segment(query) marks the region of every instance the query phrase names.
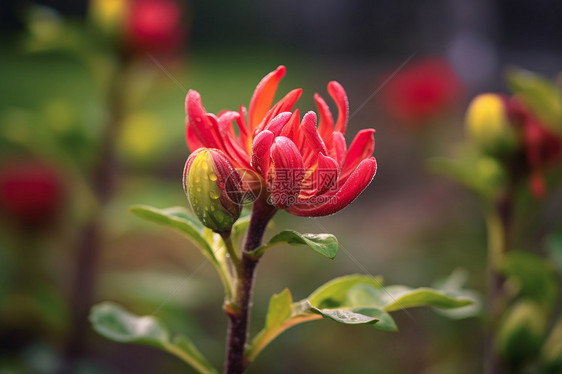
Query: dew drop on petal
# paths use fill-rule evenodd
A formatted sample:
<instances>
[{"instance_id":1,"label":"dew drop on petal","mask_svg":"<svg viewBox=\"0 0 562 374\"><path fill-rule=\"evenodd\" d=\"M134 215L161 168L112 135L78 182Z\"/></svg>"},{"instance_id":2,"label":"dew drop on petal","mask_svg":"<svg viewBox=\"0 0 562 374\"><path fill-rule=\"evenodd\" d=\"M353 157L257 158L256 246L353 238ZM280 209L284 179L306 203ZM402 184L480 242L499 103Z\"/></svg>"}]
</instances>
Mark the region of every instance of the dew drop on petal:
<instances>
[{"instance_id":1,"label":"dew drop on petal","mask_svg":"<svg viewBox=\"0 0 562 374\"><path fill-rule=\"evenodd\" d=\"M215 200L219 198L219 196L220 196L218 192L214 191L210 191L209 194L210 198Z\"/></svg>"},{"instance_id":2,"label":"dew drop on petal","mask_svg":"<svg viewBox=\"0 0 562 374\"><path fill-rule=\"evenodd\" d=\"M217 175L214 173L210 173L208 176L209 180L214 181L218 180L217 179Z\"/></svg>"}]
</instances>

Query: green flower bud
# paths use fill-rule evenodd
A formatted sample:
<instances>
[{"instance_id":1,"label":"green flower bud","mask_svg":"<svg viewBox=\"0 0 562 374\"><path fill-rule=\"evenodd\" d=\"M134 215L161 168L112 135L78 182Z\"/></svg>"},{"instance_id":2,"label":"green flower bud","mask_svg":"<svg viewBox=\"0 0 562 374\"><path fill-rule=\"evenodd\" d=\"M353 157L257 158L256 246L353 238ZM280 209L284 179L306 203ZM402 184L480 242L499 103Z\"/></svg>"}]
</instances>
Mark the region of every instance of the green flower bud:
<instances>
[{"instance_id":1,"label":"green flower bud","mask_svg":"<svg viewBox=\"0 0 562 374\"><path fill-rule=\"evenodd\" d=\"M191 155L188 159L184 170L183 181L184 190L187 196L192 209L203 225L218 233L229 232L241 213L243 192L241 179L239 174L232 166L228 160L219 150L202 148Z\"/></svg>"},{"instance_id":2,"label":"green flower bud","mask_svg":"<svg viewBox=\"0 0 562 374\"><path fill-rule=\"evenodd\" d=\"M547 322L546 313L540 305L533 301L528 299L520 300L510 308L506 314L501 324L497 337L498 350L510 365L516 366L521 364L538 353L543 341Z\"/></svg>"},{"instance_id":3,"label":"green flower bud","mask_svg":"<svg viewBox=\"0 0 562 374\"><path fill-rule=\"evenodd\" d=\"M505 101L499 94L482 94L474 98L467 109L465 120L467 131L470 139L483 151L490 154L495 154L508 152L514 149L517 144L517 138L515 130L510 123L506 111Z\"/></svg>"}]
</instances>

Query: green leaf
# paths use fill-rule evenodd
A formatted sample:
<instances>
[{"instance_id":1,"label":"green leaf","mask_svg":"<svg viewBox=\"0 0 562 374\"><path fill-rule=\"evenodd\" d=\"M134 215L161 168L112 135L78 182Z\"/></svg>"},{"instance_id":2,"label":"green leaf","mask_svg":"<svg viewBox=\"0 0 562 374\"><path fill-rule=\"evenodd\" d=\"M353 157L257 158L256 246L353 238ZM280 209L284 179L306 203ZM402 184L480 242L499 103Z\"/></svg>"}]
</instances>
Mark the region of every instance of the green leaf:
<instances>
[{"instance_id":1,"label":"green leaf","mask_svg":"<svg viewBox=\"0 0 562 374\"><path fill-rule=\"evenodd\" d=\"M559 274L562 274L562 228L558 228L549 234L546 238L546 249L550 258L553 262Z\"/></svg>"},{"instance_id":2,"label":"green leaf","mask_svg":"<svg viewBox=\"0 0 562 374\"><path fill-rule=\"evenodd\" d=\"M309 301L293 303L290 290L286 289L279 294L273 295L270 301L269 307L266 319L265 327L256 335L245 352L245 357L248 362L252 362L269 343L282 333L291 327L301 323L322 318L315 314L311 313Z\"/></svg>"},{"instance_id":3,"label":"green leaf","mask_svg":"<svg viewBox=\"0 0 562 374\"><path fill-rule=\"evenodd\" d=\"M312 305L318 308L339 308L370 307L378 308L388 312L411 307L426 306L431 306L446 309L462 307L474 303L470 298L459 296L454 293L450 293L429 288L422 288L412 289L408 287L399 285L389 286L383 286L381 278L362 275L349 275L332 280L319 288L310 295L308 299Z\"/></svg>"},{"instance_id":4,"label":"green leaf","mask_svg":"<svg viewBox=\"0 0 562 374\"><path fill-rule=\"evenodd\" d=\"M324 318L328 318L340 323L353 325L358 324L374 324L379 321L379 319L363 314L358 313L345 309L322 309L311 307L312 311L323 316Z\"/></svg>"},{"instance_id":5,"label":"green leaf","mask_svg":"<svg viewBox=\"0 0 562 374\"><path fill-rule=\"evenodd\" d=\"M394 332L398 332L398 328L394 320L389 313L381 309L372 307L359 307L357 308L353 308L352 311L360 314L376 318L378 319L378 322L372 325L374 328L382 331Z\"/></svg>"},{"instance_id":6,"label":"green leaf","mask_svg":"<svg viewBox=\"0 0 562 374\"><path fill-rule=\"evenodd\" d=\"M268 312L266 318L266 329L277 327L290 317L292 312L292 296L289 290L287 288L279 294L273 295L270 301Z\"/></svg>"},{"instance_id":7,"label":"green leaf","mask_svg":"<svg viewBox=\"0 0 562 374\"><path fill-rule=\"evenodd\" d=\"M552 369L551 373L559 372L562 368L562 318L559 318L556 322L552 328L550 329L550 333L543 346L541 354L541 359L548 367Z\"/></svg>"},{"instance_id":8,"label":"green leaf","mask_svg":"<svg viewBox=\"0 0 562 374\"><path fill-rule=\"evenodd\" d=\"M165 209L158 209L153 207L142 205L135 205L130 208L130 211L137 216L162 225L167 226L183 234L192 241L204 256L210 260L220 277L226 293L227 298L231 298L233 286L228 270L228 266L226 262L226 256L224 251L219 251L219 248L214 249L209 243L213 243L213 238L219 236L212 233L212 231L206 228L184 208L180 207L176 207Z\"/></svg>"},{"instance_id":9,"label":"green leaf","mask_svg":"<svg viewBox=\"0 0 562 374\"><path fill-rule=\"evenodd\" d=\"M109 302L103 302L93 307L89 318L95 331L108 339L118 342L145 345L155 347L171 353L186 362L199 372L205 374L218 373L207 361L190 340L183 336L178 336L171 340L170 334L166 327L159 320L152 316L144 316L140 317L130 313L119 306Z\"/></svg>"},{"instance_id":10,"label":"green leaf","mask_svg":"<svg viewBox=\"0 0 562 374\"><path fill-rule=\"evenodd\" d=\"M130 208L130 212L142 218L174 229L187 236L202 252L207 258L216 264L219 264L211 247L205 239L202 234L204 227L198 220L191 216L186 209L179 207L164 209L160 209L143 205L135 205Z\"/></svg>"},{"instance_id":11,"label":"green leaf","mask_svg":"<svg viewBox=\"0 0 562 374\"><path fill-rule=\"evenodd\" d=\"M447 277L439 280L433 283L433 288L444 291L457 296L462 296L472 300L473 304L453 309L436 309L437 313L452 319L461 319L468 318L480 315L483 310L483 298L481 294L473 290L463 288L468 279L469 273L465 268L457 268Z\"/></svg>"},{"instance_id":12,"label":"green leaf","mask_svg":"<svg viewBox=\"0 0 562 374\"><path fill-rule=\"evenodd\" d=\"M520 365L527 359L531 359L540 349L543 343L547 325L547 315L544 309L541 305L530 299L520 299L505 312L501 321L497 335L497 349L506 361L514 365Z\"/></svg>"},{"instance_id":13,"label":"green leaf","mask_svg":"<svg viewBox=\"0 0 562 374\"><path fill-rule=\"evenodd\" d=\"M317 289L307 298L314 307L322 308L338 307L344 305L348 297L348 292L354 287L358 285L363 285L371 288L375 291L365 291L370 293L375 292L383 287L382 278L380 277L375 277L359 274L355 274L336 278L326 283Z\"/></svg>"},{"instance_id":14,"label":"green leaf","mask_svg":"<svg viewBox=\"0 0 562 374\"><path fill-rule=\"evenodd\" d=\"M479 195L489 199L493 199L501 193L506 182L506 175L502 165L495 159L491 157L478 154L469 149L464 149L458 154L456 159L441 158L435 157L427 161L427 167L433 172L444 176L459 183Z\"/></svg>"},{"instance_id":15,"label":"green leaf","mask_svg":"<svg viewBox=\"0 0 562 374\"><path fill-rule=\"evenodd\" d=\"M236 243L241 236L245 233L249 225L251 216L249 215L251 214L244 214L244 212L243 212L241 217L235 222L232 228L232 232L231 234L232 240Z\"/></svg>"},{"instance_id":16,"label":"green leaf","mask_svg":"<svg viewBox=\"0 0 562 374\"><path fill-rule=\"evenodd\" d=\"M388 303L382 308L388 312L407 308L423 306L430 306L445 309L450 309L462 307L473 304L472 300L466 297L460 296L429 288L421 288L413 289L403 286L390 286L386 288L388 298L387 299Z\"/></svg>"},{"instance_id":17,"label":"green leaf","mask_svg":"<svg viewBox=\"0 0 562 374\"><path fill-rule=\"evenodd\" d=\"M502 272L511 284L516 286L519 290L519 295L530 298L548 307L552 306L556 302L558 284L556 275L551 266L548 262L539 256L533 253L525 251L509 251L505 256L502 266Z\"/></svg>"},{"instance_id":18,"label":"green leaf","mask_svg":"<svg viewBox=\"0 0 562 374\"><path fill-rule=\"evenodd\" d=\"M562 134L562 92L552 83L543 77L532 72L521 69L512 68L507 72L506 77L508 85L513 92L523 99L523 100L548 127L559 134Z\"/></svg>"},{"instance_id":19,"label":"green leaf","mask_svg":"<svg viewBox=\"0 0 562 374\"><path fill-rule=\"evenodd\" d=\"M397 325L388 312L398 309L416 306L433 306L443 308L456 308L472 304L472 299L457 296L427 288L413 289L402 286L383 287L382 278L359 274L354 274L341 277L331 280L317 289L307 298L297 302L293 302L289 291L285 290L271 299L265 328L257 334L252 343L246 351L246 358L249 362L253 361L265 346L281 333L289 328L298 324L322 318L330 319L345 324L372 324L377 330L388 331L398 331Z\"/></svg>"},{"instance_id":20,"label":"green leaf","mask_svg":"<svg viewBox=\"0 0 562 374\"><path fill-rule=\"evenodd\" d=\"M273 236L265 247L262 247L262 251L272 246L284 243L295 246L298 245L305 245L319 253L331 259L333 259L336 255L338 247L338 242L335 236L331 234L313 234L309 233L301 234L292 230L284 230Z\"/></svg>"}]
</instances>

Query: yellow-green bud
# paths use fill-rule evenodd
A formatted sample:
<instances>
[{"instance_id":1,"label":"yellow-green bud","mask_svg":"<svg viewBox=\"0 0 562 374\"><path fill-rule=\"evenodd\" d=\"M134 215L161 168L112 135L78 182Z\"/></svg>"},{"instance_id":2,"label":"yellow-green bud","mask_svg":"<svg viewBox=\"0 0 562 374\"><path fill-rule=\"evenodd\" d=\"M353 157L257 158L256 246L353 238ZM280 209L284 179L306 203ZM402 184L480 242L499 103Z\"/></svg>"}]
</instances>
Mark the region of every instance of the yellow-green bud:
<instances>
[{"instance_id":1,"label":"yellow-green bud","mask_svg":"<svg viewBox=\"0 0 562 374\"><path fill-rule=\"evenodd\" d=\"M510 123L506 111L505 101L500 95L489 93L479 95L472 100L467 110L465 120L467 131L470 138L480 149L487 153L494 154L507 152L513 149L517 144L517 138L515 130Z\"/></svg>"},{"instance_id":2,"label":"yellow-green bud","mask_svg":"<svg viewBox=\"0 0 562 374\"><path fill-rule=\"evenodd\" d=\"M188 159L184 170L183 181L183 186L192 209L203 225L218 233L229 232L240 215L242 207L242 182L239 174L232 166L226 157L219 151L215 149L207 149L203 148L192 154Z\"/></svg>"},{"instance_id":3,"label":"yellow-green bud","mask_svg":"<svg viewBox=\"0 0 562 374\"><path fill-rule=\"evenodd\" d=\"M514 304L507 312L501 324L497 337L498 350L503 357L512 365L518 365L538 352L542 343L546 329L546 313L542 307L534 301L527 299L523 299Z\"/></svg>"}]
</instances>

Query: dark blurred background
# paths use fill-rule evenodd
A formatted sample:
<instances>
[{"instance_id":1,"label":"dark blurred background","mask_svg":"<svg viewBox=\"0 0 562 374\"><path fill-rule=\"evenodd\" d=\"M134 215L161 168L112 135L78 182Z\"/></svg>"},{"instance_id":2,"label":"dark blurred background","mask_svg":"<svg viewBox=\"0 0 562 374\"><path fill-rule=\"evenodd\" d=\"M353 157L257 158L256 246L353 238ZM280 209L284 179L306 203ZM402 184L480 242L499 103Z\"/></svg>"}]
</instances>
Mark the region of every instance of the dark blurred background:
<instances>
[{"instance_id":1,"label":"dark blurred background","mask_svg":"<svg viewBox=\"0 0 562 374\"><path fill-rule=\"evenodd\" d=\"M426 287L460 269L468 274L467 287L483 292L485 280L485 228L473 197L458 186L426 171L424 159L449 153L463 136L463 115L467 102L478 92L505 90L501 71L512 64L553 78L562 68L562 2L554 0L528 1L440 0L416 1L321 0L255 1L143 1L156 4L171 3L173 12L152 7L138 14L151 20L137 25L120 5L127 1L1 1L0 6L0 218L0 373L52 373L68 370L83 373L164 373L187 372L180 360L149 348L121 345L95 335L85 319L90 305L103 300L115 300L137 314L157 314L175 331L188 333L217 367L223 359L226 318L221 310L222 291L215 273L190 243L175 233L141 221L126 211L134 203L164 207L187 204L179 179L188 153L184 140L184 89L198 89L209 112L246 106L259 79L282 63L288 68L277 97L299 86L305 90L297 107L314 111L313 93L318 92L334 107L325 90L329 80L337 80L345 87L351 103L348 143L360 128L373 127L377 130L375 156L380 167L374 180L357 201L336 216L307 220L280 212L275 229L289 227L302 232L332 232L339 238L340 250L334 262L292 246L268 252L259 271L253 314L253 332L261 328L269 296L289 286L295 299L304 298L319 285L335 276L361 272L384 276L386 282ZM456 321L425 309L394 313L401 331L395 334L319 321L288 331L269 346L250 369L248 373L472 373L481 372L483 330L477 317ZM157 27L156 32L143 34L143 27Z\"/></svg>"}]
</instances>

